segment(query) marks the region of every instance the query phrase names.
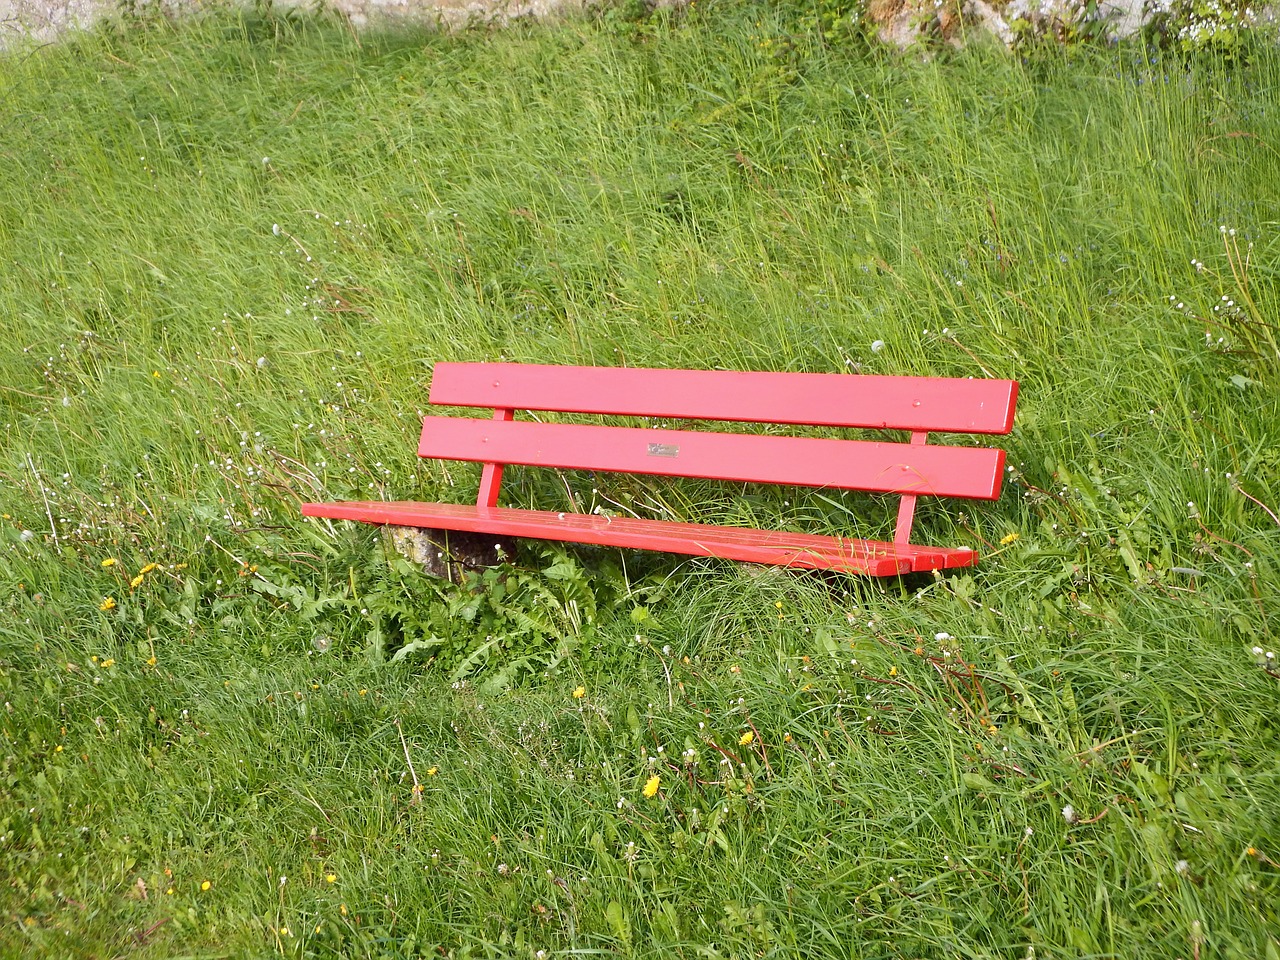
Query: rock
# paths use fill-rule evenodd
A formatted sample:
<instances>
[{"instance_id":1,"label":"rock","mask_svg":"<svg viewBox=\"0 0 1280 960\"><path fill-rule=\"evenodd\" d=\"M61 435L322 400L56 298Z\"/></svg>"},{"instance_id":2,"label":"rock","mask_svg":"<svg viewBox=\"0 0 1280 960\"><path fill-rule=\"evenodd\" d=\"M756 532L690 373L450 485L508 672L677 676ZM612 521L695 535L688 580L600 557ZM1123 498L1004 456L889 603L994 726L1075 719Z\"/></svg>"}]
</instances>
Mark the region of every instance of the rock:
<instances>
[{"instance_id":1,"label":"rock","mask_svg":"<svg viewBox=\"0 0 1280 960\"><path fill-rule=\"evenodd\" d=\"M412 562L419 565L430 575L456 583L460 583L465 572L491 567L515 557L515 540L487 534L387 525L384 530L391 549Z\"/></svg>"}]
</instances>

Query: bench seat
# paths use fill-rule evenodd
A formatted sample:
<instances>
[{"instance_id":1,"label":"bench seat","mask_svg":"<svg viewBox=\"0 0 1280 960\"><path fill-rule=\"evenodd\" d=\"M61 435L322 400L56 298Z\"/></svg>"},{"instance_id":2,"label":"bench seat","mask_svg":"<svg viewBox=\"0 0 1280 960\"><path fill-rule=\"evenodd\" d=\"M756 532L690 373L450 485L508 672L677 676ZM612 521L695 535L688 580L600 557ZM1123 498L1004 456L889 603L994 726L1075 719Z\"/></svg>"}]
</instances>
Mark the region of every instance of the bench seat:
<instances>
[{"instance_id":1,"label":"bench seat","mask_svg":"<svg viewBox=\"0 0 1280 960\"><path fill-rule=\"evenodd\" d=\"M809 569L828 569L878 577L973 565L978 555L970 547L940 548L770 530L573 513L560 513L510 508L423 502L351 502L303 505L303 515L372 523L470 532L650 550Z\"/></svg>"}]
</instances>

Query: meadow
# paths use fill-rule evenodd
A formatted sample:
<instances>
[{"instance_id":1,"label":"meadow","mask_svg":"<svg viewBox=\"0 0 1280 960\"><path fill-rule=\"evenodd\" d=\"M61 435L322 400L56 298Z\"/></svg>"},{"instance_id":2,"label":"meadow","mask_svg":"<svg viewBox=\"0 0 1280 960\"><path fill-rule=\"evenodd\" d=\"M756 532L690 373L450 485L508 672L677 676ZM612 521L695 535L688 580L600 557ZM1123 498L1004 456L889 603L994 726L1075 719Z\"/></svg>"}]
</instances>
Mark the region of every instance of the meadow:
<instances>
[{"instance_id":1,"label":"meadow","mask_svg":"<svg viewBox=\"0 0 1280 960\"><path fill-rule=\"evenodd\" d=\"M271 14L143 20L0 56L0 957L651 957L1280 958L1280 444L1280 108L1280 50L1260 42L1224 61L1131 45L899 54L817 34L785 7L727 2L631 20L619 15L545 27L356 35L335 19ZM304 500L473 498L479 471L413 456L435 361L495 360L1017 378L1022 389L1004 493L996 503L921 502L916 540L975 546L980 565L943 576L877 581L663 556L526 544L513 562L458 586L431 579L388 551L376 529L301 519ZM886 536L894 504L872 497L513 470L508 503Z\"/></svg>"}]
</instances>

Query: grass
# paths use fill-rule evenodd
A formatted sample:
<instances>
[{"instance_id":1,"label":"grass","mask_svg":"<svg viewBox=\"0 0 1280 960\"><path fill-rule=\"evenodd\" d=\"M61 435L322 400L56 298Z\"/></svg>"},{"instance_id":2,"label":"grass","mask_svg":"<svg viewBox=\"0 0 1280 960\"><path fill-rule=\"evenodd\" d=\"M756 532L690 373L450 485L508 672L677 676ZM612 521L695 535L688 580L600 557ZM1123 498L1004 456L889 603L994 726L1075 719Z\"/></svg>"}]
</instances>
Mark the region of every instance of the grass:
<instances>
[{"instance_id":1,"label":"grass","mask_svg":"<svg viewBox=\"0 0 1280 960\"><path fill-rule=\"evenodd\" d=\"M2 768L0 954L15 956L417 956L1280 957L1280 687L1273 661L1280 542L1275 339L1280 56L1268 46L1233 64L1181 61L1131 47L1039 53L1024 62L982 46L928 60L817 45L776 10L725 4L685 17L461 34L356 36L322 20L213 18L102 31L0 59L0 423ZM981 548L980 567L941 578L880 583L631 554L528 549L503 578L512 594L466 594L387 562L374 533L302 521L305 498L469 498L477 476L411 456L434 361L494 360L1017 377L1022 391L1005 494L996 504L922 504L918 538ZM885 533L892 510L874 499L533 474L515 476L511 501L560 510L601 496L658 514ZM401 642L439 632L437 659L389 658Z\"/></svg>"}]
</instances>

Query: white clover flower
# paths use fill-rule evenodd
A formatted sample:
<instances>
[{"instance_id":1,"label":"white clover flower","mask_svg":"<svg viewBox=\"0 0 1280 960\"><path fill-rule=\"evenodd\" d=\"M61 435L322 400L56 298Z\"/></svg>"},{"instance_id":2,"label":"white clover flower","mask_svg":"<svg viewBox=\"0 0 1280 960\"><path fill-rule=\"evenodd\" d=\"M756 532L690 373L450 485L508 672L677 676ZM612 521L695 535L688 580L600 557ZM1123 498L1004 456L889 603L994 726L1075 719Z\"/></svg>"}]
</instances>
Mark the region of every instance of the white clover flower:
<instances>
[{"instance_id":1,"label":"white clover flower","mask_svg":"<svg viewBox=\"0 0 1280 960\"><path fill-rule=\"evenodd\" d=\"M1062 809L1062 815L1065 821L1069 824L1074 824L1077 819L1076 811L1071 804L1067 804Z\"/></svg>"}]
</instances>

